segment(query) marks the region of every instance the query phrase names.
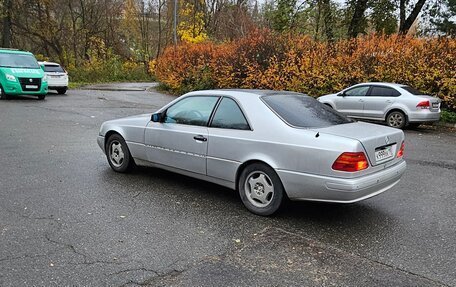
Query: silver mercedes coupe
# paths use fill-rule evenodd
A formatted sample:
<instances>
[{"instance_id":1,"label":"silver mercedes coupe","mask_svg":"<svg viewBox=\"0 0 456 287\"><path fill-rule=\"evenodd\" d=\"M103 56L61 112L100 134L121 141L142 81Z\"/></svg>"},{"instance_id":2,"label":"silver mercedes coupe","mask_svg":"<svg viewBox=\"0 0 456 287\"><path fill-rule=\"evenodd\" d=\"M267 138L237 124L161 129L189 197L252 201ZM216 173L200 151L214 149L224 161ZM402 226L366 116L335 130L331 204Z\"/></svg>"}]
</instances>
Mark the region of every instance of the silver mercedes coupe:
<instances>
[{"instance_id":1,"label":"silver mercedes coupe","mask_svg":"<svg viewBox=\"0 0 456 287\"><path fill-rule=\"evenodd\" d=\"M406 164L403 158L404 148L404 134L401 130L379 125L353 121L329 107L306 95L292 92L256 90L208 90L188 93L178 98L152 114L147 114L108 121L102 124L98 138L98 143L113 170L119 172L126 172L136 165L156 167L215 183L238 191L243 204L253 213L265 216L273 214L283 205L285 199L351 203L366 199L384 192L398 183L406 168Z\"/></svg>"}]
</instances>

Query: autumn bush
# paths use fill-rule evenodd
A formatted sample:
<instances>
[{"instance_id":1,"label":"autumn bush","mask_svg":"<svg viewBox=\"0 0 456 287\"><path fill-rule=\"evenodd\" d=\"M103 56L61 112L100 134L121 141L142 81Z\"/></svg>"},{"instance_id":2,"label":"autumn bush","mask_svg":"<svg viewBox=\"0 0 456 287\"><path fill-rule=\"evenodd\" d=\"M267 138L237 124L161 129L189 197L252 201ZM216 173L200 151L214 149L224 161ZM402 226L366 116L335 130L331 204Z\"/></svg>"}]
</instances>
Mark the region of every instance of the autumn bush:
<instances>
[{"instance_id":1,"label":"autumn bush","mask_svg":"<svg viewBox=\"0 0 456 287\"><path fill-rule=\"evenodd\" d=\"M396 35L391 36L373 35L334 42L324 42L316 41L307 36L285 35L275 34L265 30L259 30L242 39L230 42L219 43L207 42L196 44L185 43L176 47L168 47L159 59L153 62L153 72L164 87L175 93L182 93L193 90L217 88L254 88L299 91L315 97L340 90L356 83L371 81L395 82L410 85L427 93L441 98L446 106L456 109L456 40L447 38L415 38Z\"/></svg>"}]
</instances>

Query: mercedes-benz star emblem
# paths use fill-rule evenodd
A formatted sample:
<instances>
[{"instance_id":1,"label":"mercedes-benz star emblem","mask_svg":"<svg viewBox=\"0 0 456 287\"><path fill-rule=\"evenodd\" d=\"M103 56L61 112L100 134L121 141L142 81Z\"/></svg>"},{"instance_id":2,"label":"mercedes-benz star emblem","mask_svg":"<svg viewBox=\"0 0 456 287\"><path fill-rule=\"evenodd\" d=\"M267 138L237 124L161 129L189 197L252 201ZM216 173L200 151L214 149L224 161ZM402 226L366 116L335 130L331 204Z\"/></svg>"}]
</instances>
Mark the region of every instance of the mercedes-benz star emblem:
<instances>
[{"instance_id":1,"label":"mercedes-benz star emblem","mask_svg":"<svg viewBox=\"0 0 456 287\"><path fill-rule=\"evenodd\" d=\"M32 83L33 81L33 79L29 79L29 82Z\"/></svg>"}]
</instances>

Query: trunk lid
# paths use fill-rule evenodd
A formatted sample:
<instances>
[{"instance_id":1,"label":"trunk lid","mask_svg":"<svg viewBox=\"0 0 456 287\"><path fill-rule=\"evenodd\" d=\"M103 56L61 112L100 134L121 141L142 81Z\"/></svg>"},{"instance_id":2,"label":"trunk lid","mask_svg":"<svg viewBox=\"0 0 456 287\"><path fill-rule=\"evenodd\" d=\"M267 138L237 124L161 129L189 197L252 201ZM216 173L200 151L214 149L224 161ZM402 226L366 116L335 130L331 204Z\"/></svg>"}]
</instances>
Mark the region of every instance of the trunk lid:
<instances>
[{"instance_id":1,"label":"trunk lid","mask_svg":"<svg viewBox=\"0 0 456 287\"><path fill-rule=\"evenodd\" d=\"M329 134L357 140L361 143L365 150L367 156L371 165L374 166L392 161L396 158L396 155L404 139L404 134L402 130L380 125L361 122L354 122L356 123L343 124L317 129L312 129L321 133Z\"/></svg>"}]
</instances>

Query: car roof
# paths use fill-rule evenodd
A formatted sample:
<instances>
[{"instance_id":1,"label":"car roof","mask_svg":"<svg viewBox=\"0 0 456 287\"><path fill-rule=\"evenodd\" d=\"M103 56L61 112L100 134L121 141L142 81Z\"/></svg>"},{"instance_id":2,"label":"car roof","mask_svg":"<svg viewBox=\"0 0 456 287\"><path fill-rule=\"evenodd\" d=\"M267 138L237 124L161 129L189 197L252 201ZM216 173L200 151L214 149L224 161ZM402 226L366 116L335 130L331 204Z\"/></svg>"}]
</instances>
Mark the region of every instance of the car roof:
<instances>
[{"instance_id":1,"label":"car roof","mask_svg":"<svg viewBox=\"0 0 456 287\"><path fill-rule=\"evenodd\" d=\"M351 86L352 87L358 86L361 85L380 85L395 88L401 88L407 86L407 85L397 83L383 82L364 82L366 83L361 83Z\"/></svg>"},{"instance_id":2,"label":"car roof","mask_svg":"<svg viewBox=\"0 0 456 287\"><path fill-rule=\"evenodd\" d=\"M32 55L34 55L31 52L18 50L19 49L2 48L0 48L0 53L4 53L15 54Z\"/></svg>"},{"instance_id":3,"label":"car roof","mask_svg":"<svg viewBox=\"0 0 456 287\"><path fill-rule=\"evenodd\" d=\"M54 62L42 61L37 62L41 65L43 64L45 65L56 66L60 66L60 64Z\"/></svg>"},{"instance_id":4,"label":"car roof","mask_svg":"<svg viewBox=\"0 0 456 287\"><path fill-rule=\"evenodd\" d=\"M215 89L213 90L205 90L195 91L185 94L190 96L193 95L228 95L240 99L248 97L249 98L256 97L258 98L263 96L276 95L303 95L307 96L307 95L300 93L288 91L260 90L262 89Z\"/></svg>"}]
</instances>

